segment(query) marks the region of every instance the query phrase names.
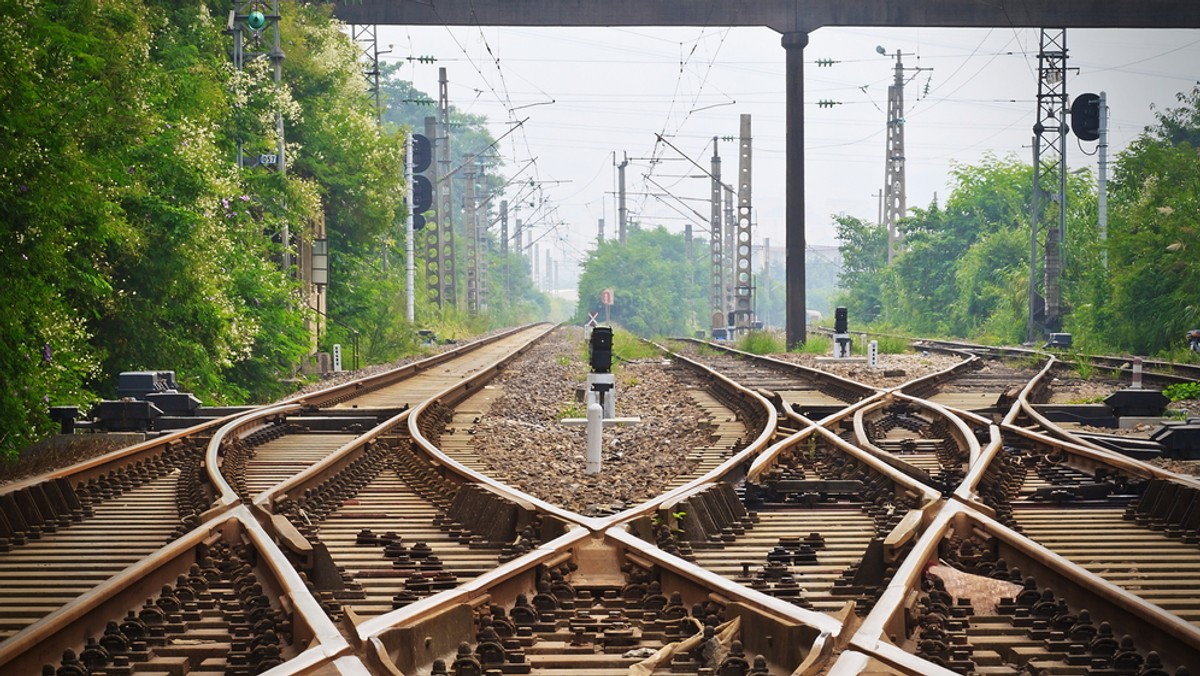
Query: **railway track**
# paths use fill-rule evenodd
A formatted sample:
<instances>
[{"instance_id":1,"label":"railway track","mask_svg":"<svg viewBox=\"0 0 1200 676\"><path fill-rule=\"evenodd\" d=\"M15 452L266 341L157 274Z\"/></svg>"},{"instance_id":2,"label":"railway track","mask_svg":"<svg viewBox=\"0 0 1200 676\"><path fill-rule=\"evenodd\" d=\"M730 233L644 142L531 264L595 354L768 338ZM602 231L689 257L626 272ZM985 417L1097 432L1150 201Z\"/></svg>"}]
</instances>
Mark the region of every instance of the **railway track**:
<instances>
[{"instance_id":1,"label":"railway track","mask_svg":"<svg viewBox=\"0 0 1200 676\"><path fill-rule=\"evenodd\" d=\"M1015 366L993 352L966 358L957 367L885 392L844 378L691 341L672 341L672 372L709 419L713 441L692 451L695 467L672 478L663 495L617 511L584 516L511 487L511 472L491 477L466 438L497 392L486 383L551 328L540 326L507 332L380 376L224 418L3 490L0 504L0 669L6 673L201 674L616 674L1063 673L1115 676L1200 664L1200 615L1194 583L1200 533L1200 484L1077 441L1030 412L1049 368L1025 355Z\"/></svg>"}]
</instances>

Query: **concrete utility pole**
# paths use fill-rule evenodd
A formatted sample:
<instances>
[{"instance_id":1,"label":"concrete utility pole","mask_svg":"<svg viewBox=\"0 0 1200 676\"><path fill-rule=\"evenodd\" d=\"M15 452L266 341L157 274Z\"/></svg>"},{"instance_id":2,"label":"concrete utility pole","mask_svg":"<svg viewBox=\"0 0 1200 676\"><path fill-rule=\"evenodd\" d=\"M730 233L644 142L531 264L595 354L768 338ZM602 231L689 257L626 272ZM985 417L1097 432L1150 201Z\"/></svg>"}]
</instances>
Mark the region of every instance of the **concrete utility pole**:
<instances>
[{"instance_id":1,"label":"concrete utility pole","mask_svg":"<svg viewBox=\"0 0 1200 676\"><path fill-rule=\"evenodd\" d=\"M463 161L466 168L464 175L466 185L465 204L466 214L465 218L466 260L467 265L466 276L467 305L468 313L473 316L478 315L481 309L481 305L479 277L479 240L476 192L476 173L474 169L474 157L468 157Z\"/></svg>"},{"instance_id":2,"label":"concrete utility pole","mask_svg":"<svg viewBox=\"0 0 1200 676\"><path fill-rule=\"evenodd\" d=\"M904 90L905 86L904 71L908 70L918 72L932 69L920 67L905 69L902 62L902 52L897 48L895 55L895 62L893 83L889 87L887 131L885 166L885 177L882 201L882 220L887 228L887 259L889 263L894 259L900 238L897 228L898 221L906 215L906 160L904 138ZM883 47L876 47L879 54L887 54Z\"/></svg>"},{"instance_id":3,"label":"concrete utility pole","mask_svg":"<svg viewBox=\"0 0 1200 676\"><path fill-rule=\"evenodd\" d=\"M720 328L726 325L725 311L724 264L722 216L722 198L724 190L721 180L721 162L718 150L718 138L713 136L713 154L711 162L711 185L710 238L710 256L709 260L710 282L711 329Z\"/></svg>"},{"instance_id":4,"label":"concrete utility pole","mask_svg":"<svg viewBox=\"0 0 1200 676\"><path fill-rule=\"evenodd\" d=\"M896 223L906 212L905 158L904 137L904 87L902 53L898 48L895 54L894 82L888 87L888 113L885 164L884 199L884 221L887 231L887 259L889 263L894 259L897 238ZM885 53L881 46L880 53Z\"/></svg>"},{"instance_id":5,"label":"concrete utility pole","mask_svg":"<svg viewBox=\"0 0 1200 676\"><path fill-rule=\"evenodd\" d=\"M440 188L442 167L440 162L432 162L427 175L435 187L434 218L428 221L423 231L424 260L427 297L442 307L441 255L442 249L440 239L442 215L441 208ZM439 158L444 141L438 137L438 122L435 116L427 116L424 120L425 135L433 146L434 157Z\"/></svg>"},{"instance_id":6,"label":"concrete utility pole","mask_svg":"<svg viewBox=\"0 0 1200 676\"><path fill-rule=\"evenodd\" d=\"M436 256L438 272L436 277L438 284L437 300L440 307L452 307L457 306L455 256L453 221L454 203L452 197L451 153L450 142L451 135L449 114L447 69L442 66L439 70L439 97L438 180L436 184L438 197L437 240L438 247Z\"/></svg>"},{"instance_id":7,"label":"concrete utility pole","mask_svg":"<svg viewBox=\"0 0 1200 676\"><path fill-rule=\"evenodd\" d=\"M741 114L740 121L738 203L735 241L734 245L735 325L740 328L747 329L751 326L754 315L754 305L752 275L752 151L751 118L750 114Z\"/></svg>"},{"instance_id":8,"label":"concrete utility pole","mask_svg":"<svg viewBox=\"0 0 1200 676\"><path fill-rule=\"evenodd\" d=\"M597 241L598 245L604 244L604 229L605 225L604 218L598 218L597 222L598 232L597 237Z\"/></svg>"},{"instance_id":9,"label":"concrete utility pole","mask_svg":"<svg viewBox=\"0 0 1200 676\"><path fill-rule=\"evenodd\" d=\"M627 211L626 208L626 189L625 170L629 163L627 156L622 162L618 164L618 242L623 246L626 242Z\"/></svg>"},{"instance_id":10,"label":"concrete utility pole","mask_svg":"<svg viewBox=\"0 0 1200 676\"><path fill-rule=\"evenodd\" d=\"M1100 121L1098 145L1099 160L1098 193L1098 215L1099 235L1101 240L1103 265L1107 270L1108 264L1107 247L1106 243L1107 235L1107 196L1108 148L1108 109L1106 92L1101 91L1100 95L1099 109Z\"/></svg>"},{"instance_id":11,"label":"concrete utility pole","mask_svg":"<svg viewBox=\"0 0 1200 676\"><path fill-rule=\"evenodd\" d=\"M723 312L726 316L725 323L733 324L728 319L728 314L734 310L734 293L735 265L734 260L735 234L737 222L734 205L736 198L734 190L731 186L725 185L725 197L723 231L723 259L722 264L723 268Z\"/></svg>"}]
</instances>

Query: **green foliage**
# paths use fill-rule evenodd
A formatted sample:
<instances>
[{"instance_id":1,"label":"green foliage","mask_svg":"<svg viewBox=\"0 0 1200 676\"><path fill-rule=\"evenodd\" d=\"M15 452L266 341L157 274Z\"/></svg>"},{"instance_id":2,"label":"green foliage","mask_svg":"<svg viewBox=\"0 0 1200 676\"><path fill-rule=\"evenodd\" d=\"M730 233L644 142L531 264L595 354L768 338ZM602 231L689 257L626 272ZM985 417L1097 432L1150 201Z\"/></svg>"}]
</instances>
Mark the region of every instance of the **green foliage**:
<instances>
[{"instance_id":1,"label":"green foliage","mask_svg":"<svg viewBox=\"0 0 1200 676\"><path fill-rule=\"evenodd\" d=\"M1194 292L1200 282L1200 266L1194 250L1200 231L1200 155L1194 144L1200 136L1200 86L1180 97L1181 107L1158 114L1159 124L1149 129L1118 155L1118 165L1111 183L1107 275L1095 275L1087 280L1088 304L1080 311L1077 325L1095 334L1103 342L1138 354L1149 354L1181 344L1185 332L1200 325L1200 306Z\"/></svg>"},{"instance_id":2,"label":"green foliage","mask_svg":"<svg viewBox=\"0 0 1200 676\"><path fill-rule=\"evenodd\" d=\"M281 11L285 56L282 87L274 84L269 59L251 59L240 73L229 64L230 37L222 34L225 10L195 4L132 0L80 4L27 0L0 4L1 127L0 159L0 261L7 283L0 286L0 365L7 382L0 394L0 454L11 454L50 431L47 404L81 404L113 394L117 371L174 368L183 386L209 404L260 401L283 394L303 357L311 352L309 297L281 261L304 254L308 241L327 233L331 243L330 325L324 340L349 344L352 332L360 334L365 360L386 360L417 349L414 328L402 320L403 268L398 264L403 243L395 228L403 211L403 133L380 130L365 89L356 47L322 5L285 3ZM277 111L285 117L288 175L266 169L239 169L233 160L240 139L248 155L275 151ZM417 304L428 321L444 321L456 331L479 331L450 312L431 311L420 293Z\"/></svg>"},{"instance_id":3,"label":"green foliage","mask_svg":"<svg viewBox=\"0 0 1200 676\"><path fill-rule=\"evenodd\" d=\"M793 351L803 354L828 355L832 354L833 344L832 338L823 334L810 334L807 336L807 340Z\"/></svg>"},{"instance_id":4,"label":"green foliage","mask_svg":"<svg viewBox=\"0 0 1200 676\"><path fill-rule=\"evenodd\" d=\"M750 353L760 355L781 353L786 352L783 337L776 333L764 331L751 331L737 341L737 349Z\"/></svg>"},{"instance_id":5,"label":"green foliage","mask_svg":"<svg viewBox=\"0 0 1200 676\"><path fill-rule=\"evenodd\" d=\"M1200 399L1200 382L1183 382L1181 383L1176 383L1164 388L1163 394L1173 402L1185 400L1189 400Z\"/></svg>"},{"instance_id":6,"label":"green foliage","mask_svg":"<svg viewBox=\"0 0 1200 676\"><path fill-rule=\"evenodd\" d=\"M600 294L605 289L614 289L614 302L610 309L612 322L639 336L670 335L689 335L696 326L707 325L709 318L707 287L695 280L707 279L698 262L691 256L682 236L668 232L662 227L646 230L636 226L628 229L625 245L609 240L590 252L584 263L579 285L580 300L574 320L579 323L586 321L588 311L598 312L604 317L605 309L600 303ZM697 250L705 245L693 241L693 249Z\"/></svg>"},{"instance_id":7,"label":"green foliage","mask_svg":"<svg viewBox=\"0 0 1200 676\"><path fill-rule=\"evenodd\" d=\"M654 358L662 356L659 350L649 343L627 331L618 328L613 331L613 353L622 360L629 361Z\"/></svg>"},{"instance_id":8,"label":"green foliage","mask_svg":"<svg viewBox=\"0 0 1200 676\"><path fill-rule=\"evenodd\" d=\"M573 401L565 404L558 414L557 419L561 420L567 418L586 418L586 407L581 403Z\"/></svg>"},{"instance_id":9,"label":"green foliage","mask_svg":"<svg viewBox=\"0 0 1200 676\"><path fill-rule=\"evenodd\" d=\"M837 239L841 242L842 266L837 282L843 291L837 298L837 305L847 307L850 315L868 323L874 321L881 313L884 304L883 297L884 269L887 264L887 230L882 224L869 223L853 216L835 216Z\"/></svg>"},{"instance_id":10,"label":"green foliage","mask_svg":"<svg viewBox=\"0 0 1200 676\"><path fill-rule=\"evenodd\" d=\"M877 341L877 346L879 354L902 354L910 352L911 339L893 335L882 335L870 334L869 338Z\"/></svg>"},{"instance_id":11,"label":"green foliage","mask_svg":"<svg viewBox=\"0 0 1200 676\"><path fill-rule=\"evenodd\" d=\"M1089 360L1086 356L1077 353L1073 358L1074 368L1079 377L1085 380L1089 380L1095 376L1097 372L1097 368L1095 364Z\"/></svg>"}]
</instances>

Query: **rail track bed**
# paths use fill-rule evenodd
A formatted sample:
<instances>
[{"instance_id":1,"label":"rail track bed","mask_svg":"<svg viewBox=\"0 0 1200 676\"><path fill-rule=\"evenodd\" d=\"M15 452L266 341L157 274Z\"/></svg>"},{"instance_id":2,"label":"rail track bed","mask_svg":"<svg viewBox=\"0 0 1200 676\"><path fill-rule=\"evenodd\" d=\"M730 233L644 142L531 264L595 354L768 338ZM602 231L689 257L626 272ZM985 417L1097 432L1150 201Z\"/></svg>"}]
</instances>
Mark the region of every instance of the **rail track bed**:
<instances>
[{"instance_id":1,"label":"rail track bed","mask_svg":"<svg viewBox=\"0 0 1200 676\"><path fill-rule=\"evenodd\" d=\"M483 462L471 439L504 388L492 379L549 334L543 326L511 331L384 374L218 420L56 474L23 483L0 495L0 667L5 673L124 674L527 674L567 676L851 673L1154 676L1200 660L1200 484L1076 442L1027 407L1046 387L1027 353L1011 368L994 353L887 392L818 371L689 341L674 341L662 366L699 412L673 424L702 426L707 440L687 447L685 469L663 475L663 492L583 514L510 485L529 468ZM622 481L616 455L601 481Z\"/></svg>"},{"instance_id":2,"label":"rail track bed","mask_svg":"<svg viewBox=\"0 0 1200 676\"><path fill-rule=\"evenodd\" d=\"M675 340L668 344L670 348L689 359L699 363L750 390L762 390L778 396L787 408L812 417L820 417L875 394L876 390L869 386L828 373L796 364L737 351L726 347L692 341Z\"/></svg>"}]
</instances>

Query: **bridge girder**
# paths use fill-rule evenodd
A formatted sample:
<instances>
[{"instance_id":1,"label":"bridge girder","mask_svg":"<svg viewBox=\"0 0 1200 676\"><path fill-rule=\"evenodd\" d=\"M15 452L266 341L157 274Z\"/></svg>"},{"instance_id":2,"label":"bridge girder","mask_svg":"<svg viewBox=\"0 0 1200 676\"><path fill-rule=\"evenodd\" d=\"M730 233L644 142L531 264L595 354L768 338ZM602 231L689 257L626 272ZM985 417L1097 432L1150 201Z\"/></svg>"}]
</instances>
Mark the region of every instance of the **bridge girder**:
<instances>
[{"instance_id":1,"label":"bridge girder","mask_svg":"<svg viewBox=\"0 0 1200 676\"><path fill-rule=\"evenodd\" d=\"M1075 28L1200 28L1200 4L1194 0L1032 0L1016 3L969 0L748 0L741 2L699 2L695 0L350 0L336 5L334 15L347 23L393 25L467 25L545 27L690 26L724 27L766 26L782 33L809 32L824 26L949 27L994 27L1037 28L1048 26Z\"/></svg>"}]
</instances>

